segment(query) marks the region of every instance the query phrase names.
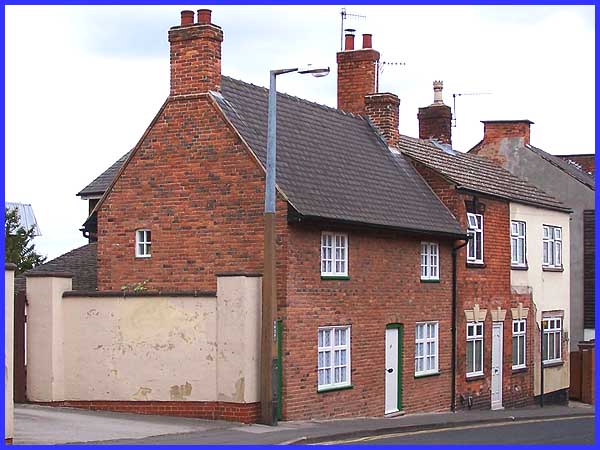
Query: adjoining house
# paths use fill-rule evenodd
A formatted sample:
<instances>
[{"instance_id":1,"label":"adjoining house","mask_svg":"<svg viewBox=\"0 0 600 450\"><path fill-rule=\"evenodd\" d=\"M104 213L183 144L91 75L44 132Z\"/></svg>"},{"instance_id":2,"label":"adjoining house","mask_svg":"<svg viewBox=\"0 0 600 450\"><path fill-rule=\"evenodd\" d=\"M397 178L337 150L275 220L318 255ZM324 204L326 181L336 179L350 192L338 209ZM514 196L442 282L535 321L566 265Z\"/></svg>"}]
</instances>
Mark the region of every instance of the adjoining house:
<instances>
[{"instance_id":1,"label":"adjoining house","mask_svg":"<svg viewBox=\"0 0 600 450\"><path fill-rule=\"evenodd\" d=\"M491 377L489 364L492 327L488 318L511 324L504 327L504 364L513 357L512 342L527 351L525 370L505 379L515 383L504 394L508 405L531 402L533 316L531 294L510 292L509 199L533 196L525 205L562 212L566 209L556 200L492 164L487 174L501 174L505 178L488 180L493 191L461 192L454 197L476 202L457 210L422 173L412 153L423 147L437 153L435 145L398 134L399 100L395 94L374 92L378 52L371 47L371 35L363 35L363 48L354 50L354 35L346 35L344 50L338 53L338 110L278 93L277 281L280 415L287 420L445 411L464 396L464 407L473 406L459 379L468 363L482 376L480 392ZM260 286L263 263L263 216L268 90L221 75L221 28L212 23L210 10L182 11L181 25L170 29L171 93L136 146L78 194L92 203L83 231L97 247L97 290L75 290L68 273L35 274L26 281L38 309L30 312L43 321L52 316L52 329L62 330L48 344L37 334L37 351L56 355L52 364L36 367L37 400L90 408L253 421L258 416ZM485 276L471 282L465 264L467 248L457 249L473 234L469 254L499 257L486 259ZM480 215L482 204L491 209L484 233L467 228L467 211ZM455 302L461 304L458 354L471 353L453 363ZM512 318L527 328L511 335ZM518 192L509 194L511 183L517 183ZM516 349L518 363L526 357ZM475 294L466 288L477 285Z\"/></svg>"},{"instance_id":2,"label":"adjoining house","mask_svg":"<svg viewBox=\"0 0 600 450\"><path fill-rule=\"evenodd\" d=\"M503 121L484 121L484 138L468 152L493 160L515 175L549 193L573 210L570 227L570 251L571 255L570 290L571 313L570 324L570 347L572 351L576 350L579 342L593 340L595 336L595 269L594 265L595 179L589 172L594 172L593 155L555 156L530 144L530 126L534 123L528 120L507 120ZM581 165L567 161L580 161Z\"/></svg>"},{"instance_id":3,"label":"adjoining house","mask_svg":"<svg viewBox=\"0 0 600 450\"><path fill-rule=\"evenodd\" d=\"M569 384L569 353L567 344L569 337L569 234L570 210L558 200L485 158L456 151L451 145L451 109L443 103L441 82L434 82L434 104L419 110L420 140L401 138L399 148L404 155L408 156L439 197L469 231L471 238L466 248L466 258L457 266L458 296L458 318L457 393L460 403L495 407L521 405L540 395L540 328L545 328L544 339L549 340L544 357L544 391L546 400L566 401Z\"/></svg>"}]
</instances>

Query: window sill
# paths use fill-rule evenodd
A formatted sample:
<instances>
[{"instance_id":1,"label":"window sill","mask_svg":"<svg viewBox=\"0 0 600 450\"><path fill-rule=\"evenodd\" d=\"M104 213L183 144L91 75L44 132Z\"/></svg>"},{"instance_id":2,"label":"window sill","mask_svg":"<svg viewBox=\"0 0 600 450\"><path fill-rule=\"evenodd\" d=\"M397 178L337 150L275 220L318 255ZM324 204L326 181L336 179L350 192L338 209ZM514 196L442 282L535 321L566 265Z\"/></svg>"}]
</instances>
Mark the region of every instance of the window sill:
<instances>
[{"instance_id":1,"label":"window sill","mask_svg":"<svg viewBox=\"0 0 600 450\"><path fill-rule=\"evenodd\" d=\"M352 389L355 387L351 384L349 385L341 386L326 388L319 388L317 389L317 393L323 393L337 391Z\"/></svg>"},{"instance_id":2,"label":"window sill","mask_svg":"<svg viewBox=\"0 0 600 450\"><path fill-rule=\"evenodd\" d=\"M435 372L420 374L415 374L414 377L416 379L431 377L436 376L438 376L442 373L439 371Z\"/></svg>"},{"instance_id":3,"label":"window sill","mask_svg":"<svg viewBox=\"0 0 600 450\"><path fill-rule=\"evenodd\" d=\"M545 272L564 272L564 268L562 267L555 267L543 266L542 269Z\"/></svg>"},{"instance_id":4,"label":"window sill","mask_svg":"<svg viewBox=\"0 0 600 450\"><path fill-rule=\"evenodd\" d=\"M516 265L511 265L511 270L522 271L526 271L528 270L528 266L526 265L522 266Z\"/></svg>"},{"instance_id":5,"label":"window sill","mask_svg":"<svg viewBox=\"0 0 600 450\"><path fill-rule=\"evenodd\" d=\"M420 281L422 283L440 283L440 279L425 279L421 278Z\"/></svg>"},{"instance_id":6,"label":"window sill","mask_svg":"<svg viewBox=\"0 0 600 450\"><path fill-rule=\"evenodd\" d=\"M466 377L466 381L474 381L486 379L484 374L478 374L476 375L467 375Z\"/></svg>"},{"instance_id":7,"label":"window sill","mask_svg":"<svg viewBox=\"0 0 600 450\"><path fill-rule=\"evenodd\" d=\"M467 262L466 265L467 268L485 268L486 266L486 264L482 262L481 263L475 262Z\"/></svg>"},{"instance_id":8,"label":"window sill","mask_svg":"<svg viewBox=\"0 0 600 450\"><path fill-rule=\"evenodd\" d=\"M547 362L549 363L544 362L543 366L544 368L559 367L564 365L564 361L556 361L554 362Z\"/></svg>"},{"instance_id":9,"label":"window sill","mask_svg":"<svg viewBox=\"0 0 600 450\"><path fill-rule=\"evenodd\" d=\"M512 374L515 374L524 373L528 371L528 367L513 367L512 370Z\"/></svg>"},{"instance_id":10,"label":"window sill","mask_svg":"<svg viewBox=\"0 0 600 450\"><path fill-rule=\"evenodd\" d=\"M136 255L135 258L138 259L147 259L151 258L151 255Z\"/></svg>"},{"instance_id":11,"label":"window sill","mask_svg":"<svg viewBox=\"0 0 600 450\"><path fill-rule=\"evenodd\" d=\"M350 278L349 276L345 276L327 275L321 275L321 279L324 280L350 280Z\"/></svg>"}]
</instances>

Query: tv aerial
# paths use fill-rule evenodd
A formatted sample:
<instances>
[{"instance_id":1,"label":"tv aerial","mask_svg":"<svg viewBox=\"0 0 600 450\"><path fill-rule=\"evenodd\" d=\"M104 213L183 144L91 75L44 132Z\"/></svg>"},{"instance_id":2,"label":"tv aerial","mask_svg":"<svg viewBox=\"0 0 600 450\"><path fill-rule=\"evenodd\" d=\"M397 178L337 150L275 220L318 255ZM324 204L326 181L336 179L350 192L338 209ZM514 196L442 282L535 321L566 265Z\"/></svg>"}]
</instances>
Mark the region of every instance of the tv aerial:
<instances>
[{"instance_id":1,"label":"tv aerial","mask_svg":"<svg viewBox=\"0 0 600 450\"><path fill-rule=\"evenodd\" d=\"M452 127L456 127L457 118L456 117L456 98L462 96L473 96L488 95L492 95L492 93L490 92L475 92L473 93L453 93L452 95L453 99L452 118L451 125Z\"/></svg>"},{"instance_id":2,"label":"tv aerial","mask_svg":"<svg viewBox=\"0 0 600 450\"><path fill-rule=\"evenodd\" d=\"M343 46L344 42L344 36L346 29L344 28L344 24L345 20L350 19L348 18L357 19L366 19L366 16L364 15L353 13L348 12L347 13L346 8L341 8L340 17L341 15L341 40L340 51L344 50Z\"/></svg>"}]
</instances>

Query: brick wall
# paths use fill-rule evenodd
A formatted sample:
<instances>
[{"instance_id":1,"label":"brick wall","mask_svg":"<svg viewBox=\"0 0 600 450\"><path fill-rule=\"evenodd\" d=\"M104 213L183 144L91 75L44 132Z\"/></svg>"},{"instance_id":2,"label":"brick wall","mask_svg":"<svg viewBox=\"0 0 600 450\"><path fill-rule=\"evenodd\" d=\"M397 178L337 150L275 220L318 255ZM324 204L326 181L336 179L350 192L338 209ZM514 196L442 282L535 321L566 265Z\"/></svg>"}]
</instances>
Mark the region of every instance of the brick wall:
<instances>
[{"instance_id":1,"label":"brick wall","mask_svg":"<svg viewBox=\"0 0 600 450\"><path fill-rule=\"evenodd\" d=\"M169 32L171 79L171 88L170 92L171 96L204 92L211 90L220 91L221 75L221 43L223 39L223 33L219 26L211 24L197 24L193 25L173 27Z\"/></svg>"},{"instance_id":2,"label":"brick wall","mask_svg":"<svg viewBox=\"0 0 600 450\"><path fill-rule=\"evenodd\" d=\"M148 280L146 288L173 291L201 290L214 291L216 287L215 273L231 271L240 272L262 272L264 179L263 172L206 97L170 100L142 142L98 212L98 227L100 234L98 245L98 290L119 290L124 286ZM135 229L146 228L152 230L152 258L135 258ZM278 204L278 252L285 252L286 204L280 200ZM283 271L285 262L281 259L279 291L284 297Z\"/></svg>"},{"instance_id":3,"label":"brick wall","mask_svg":"<svg viewBox=\"0 0 600 450\"><path fill-rule=\"evenodd\" d=\"M348 233L349 245L349 280L322 280L320 276L320 239L322 228L290 226L288 254L287 306L279 310L283 321L283 416L289 420L359 416L380 416L384 414L385 394L385 330L388 323L400 323L404 325L403 353L403 410L410 413L417 412L448 411L450 404L451 370L450 366L451 350L451 271L450 242L440 242L441 268L441 279L439 283L421 283L420 278L420 239L396 233L339 229ZM317 328L329 325L351 325L351 375L352 389L317 394ZM414 378L415 323L419 321L439 321L439 375L422 378Z\"/></svg>"},{"instance_id":4,"label":"brick wall","mask_svg":"<svg viewBox=\"0 0 600 450\"><path fill-rule=\"evenodd\" d=\"M224 402L167 401L61 401L59 402L34 402L32 403L47 406L64 407L102 411L108 411L152 415L172 416L218 420L225 420L246 423L256 423L260 414L260 403L250 403L244 404Z\"/></svg>"},{"instance_id":5,"label":"brick wall","mask_svg":"<svg viewBox=\"0 0 600 450\"><path fill-rule=\"evenodd\" d=\"M466 246L457 252L457 288L458 292L457 331L457 408L467 407L466 398L472 396L474 408L490 408L492 325L491 310L499 307L506 311L503 330L503 405L514 406L532 403L533 397L533 364L532 353L535 324L531 297L515 295L511 292L510 277L510 241L509 237L510 213L508 202L489 198L478 198L479 205L484 205L484 267L472 267L466 264ZM484 375L475 379L466 377L466 331L467 323L464 311L473 309L475 304L488 311L484 325L484 350L483 361ZM461 224L466 228L467 202L473 201L473 196L458 192L454 186L423 165L415 163L415 167L426 180L440 199L450 209ZM530 310L527 323L527 369L513 372L512 367L512 321L511 308L517 307L519 301Z\"/></svg>"},{"instance_id":6,"label":"brick wall","mask_svg":"<svg viewBox=\"0 0 600 450\"><path fill-rule=\"evenodd\" d=\"M338 73L337 96L339 109L356 114L365 114L365 95L376 92L376 73L377 67L375 63L379 60L380 54L376 50L370 49L345 51L337 53Z\"/></svg>"},{"instance_id":7,"label":"brick wall","mask_svg":"<svg viewBox=\"0 0 600 450\"><path fill-rule=\"evenodd\" d=\"M384 138L388 146L395 147L399 141L399 110L400 100L395 94L387 93L370 94L365 97L365 107L366 113L370 119Z\"/></svg>"},{"instance_id":8,"label":"brick wall","mask_svg":"<svg viewBox=\"0 0 600 450\"><path fill-rule=\"evenodd\" d=\"M452 114L451 109L449 106L442 104L437 104L426 107L419 108L418 116L419 124L419 139L427 139L432 138L442 143L451 144L451 126Z\"/></svg>"}]
</instances>

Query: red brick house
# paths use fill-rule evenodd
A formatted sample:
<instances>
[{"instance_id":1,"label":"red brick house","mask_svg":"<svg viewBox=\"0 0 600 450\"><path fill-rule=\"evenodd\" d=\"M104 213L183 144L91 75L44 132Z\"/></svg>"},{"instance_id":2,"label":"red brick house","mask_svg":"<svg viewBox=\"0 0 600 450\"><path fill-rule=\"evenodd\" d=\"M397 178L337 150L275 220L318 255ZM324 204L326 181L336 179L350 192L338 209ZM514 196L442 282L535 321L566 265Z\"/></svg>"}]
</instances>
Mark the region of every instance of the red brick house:
<instances>
[{"instance_id":1,"label":"red brick house","mask_svg":"<svg viewBox=\"0 0 600 450\"><path fill-rule=\"evenodd\" d=\"M367 118L279 93L277 234L278 314L282 324L282 417L292 419L381 415L385 413L439 411L449 409L451 386L451 322L451 249L454 241L465 237L465 231L403 156L393 154ZM221 75L220 63L221 29L210 22L210 14L201 10L198 23L188 22L184 12L182 24L169 30L171 49L171 93L136 147L79 194L95 202L84 231L97 238L98 290L112 291L147 280L148 289L175 291L214 291L217 273L260 273L263 266L263 226L264 176L267 121L267 90ZM365 53L379 55L370 49L353 53L346 67L340 64L340 76L363 77L362 68L354 63ZM366 107L375 110L381 102L376 94ZM362 90L350 91L364 104ZM428 256L422 270L421 254L424 247ZM364 93L371 93L373 86L363 86ZM340 53L341 60L351 53Z\"/></svg>"},{"instance_id":2,"label":"red brick house","mask_svg":"<svg viewBox=\"0 0 600 450\"><path fill-rule=\"evenodd\" d=\"M489 405L490 338L483 341L486 353L478 359L485 377L465 382L467 320L464 309L473 317L472 342L477 341L477 324L513 307L520 313L530 307L530 296L510 292L510 199L528 198L534 204L563 210L555 200L488 162L484 171L493 190L462 188L419 154L445 152L429 142L398 135L399 99L395 94L376 92L376 65L380 54L371 47L371 35L363 35L363 48L354 50L354 36L347 35L345 50L338 53L338 110L278 93L277 242L278 317L281 322L281 414L286 420L445 411L458 399L458 406ZM195 23L193 11L182 12L182 24L170 29L171 93L136 146L77 195L90 201L90 213L82 231L97 243L97 290L112 291L144 282L151 291L214 291L218 274L259 274L263 266L263 215L267 125L267 90L220 74L222 30L211 22L210 10L200 10ZM485 268L465 267L466 249L457 250L467 239L467 212L478 213L486 205ZM531 401L532 371L505 375L505 404L521 404ZM505 330L504 355L511 355L511 339ZM453 321L457 310L457 336L453 337ZM509 194L497 195L502 185ZM458 348L455 367L452 349ZM525 335L532 340L533 328ZM484 324L486 334L493 328Z\"/></svg>"},{"instance_id":3,"label":"red brick house","mask_svg":"<svg viewBox=\"0 0 600 450\"><path fill-rule=\"evenodd\" d=\"M534 381L540 369L540 320L536 323L536 316L549 308L548 304L560 305L560 312L569 311L568 297L554 300L544 287L554 283L568 287L569 283L567 255L561 254L562 262L554 267L536 267L532 262L542 251L542 239L535 240L535 232L543 228L536 223L541 217L545 224L559 216L568 228L570 209L559 201L527 182L518 178L489 159L453 150L451 144L451 109L442 103L442 82L434 82L434 104L419 109L420 140L401 138L399 150L410 159L418 171L471 235L468 245L459 251L457 270L458 297L457 314L457 361L456 400L459 405L488 408L522 406L532 402L539 393L539 381L534 393ZM550 387L546 381L545 397L564 402L568 399L564 386L557 382ZM543 269L548 272L556 270L562 273L545 273L546 279L537 284L535 274L523 279L519 274ZM539 217L516 217L519 205L529 208ZM568 364L568 345L563 341L560 362Z\"/></svg>"}]
</instances>

